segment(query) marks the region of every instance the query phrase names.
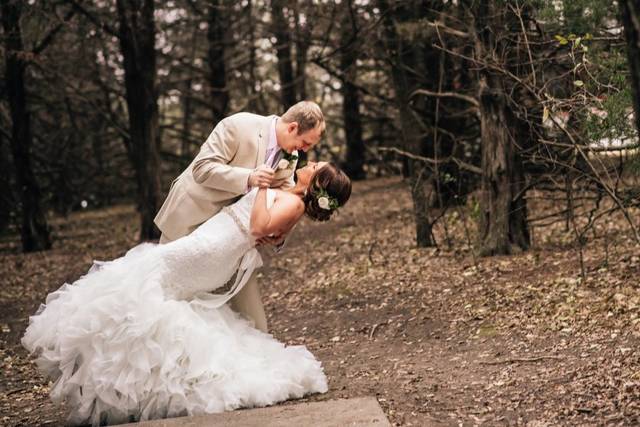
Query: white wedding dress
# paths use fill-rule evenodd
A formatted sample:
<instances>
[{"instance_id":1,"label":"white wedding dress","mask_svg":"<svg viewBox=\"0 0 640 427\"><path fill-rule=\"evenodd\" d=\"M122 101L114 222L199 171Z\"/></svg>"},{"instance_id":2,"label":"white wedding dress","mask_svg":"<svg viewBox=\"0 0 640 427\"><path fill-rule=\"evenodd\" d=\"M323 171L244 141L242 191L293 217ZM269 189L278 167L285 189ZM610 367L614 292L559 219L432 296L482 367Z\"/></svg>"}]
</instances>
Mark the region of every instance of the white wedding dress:
<instances>
[{"instance_id":1,"label":"white wedding dress","mask_svg":"<svg viewBox=\"0 0 640 427\"><path fill-rule=\"evenodd\" d=\"M327 391L327 382L321 365L304 346L284 346L269 335L258 331L225 304L244 285L255 268L261 266L262 260L248 231L250 215L257 191L253 190L206 222L190 235L164 245L140 244L115 261L95 264L86 275L48 295L46 302L31 319L21 343L30 351L36 353L39 369L55 380L50 393L53 401L66 401L72 423L110 424L141 420L220 412L242 407L263 406L311 393ZM230 283L228 292L215 294L210 292ZM269 206L273 203L275 192L269 189L267 196Z\"/></svg>"}]
</instances>

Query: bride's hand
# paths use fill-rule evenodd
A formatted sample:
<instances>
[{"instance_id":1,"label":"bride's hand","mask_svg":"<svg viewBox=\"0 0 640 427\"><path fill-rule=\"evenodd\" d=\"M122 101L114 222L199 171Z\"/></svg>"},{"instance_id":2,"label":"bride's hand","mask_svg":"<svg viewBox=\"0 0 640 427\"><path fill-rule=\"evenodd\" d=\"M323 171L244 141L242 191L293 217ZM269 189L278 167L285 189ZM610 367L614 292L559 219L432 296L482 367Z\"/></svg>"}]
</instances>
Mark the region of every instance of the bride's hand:
<instances>
[{"instance_id":1,"label":"bride's hand","mask_svg":"<svg viewBox=\"0 0 640 427\"><path fill-rule=\"evenodd\" d=\"M265 245L279 245L283 243L286 237L286 235L281 235L277 236L265 236L256 240L256 244L260 246Z\"/></svg>"}]
</instances>

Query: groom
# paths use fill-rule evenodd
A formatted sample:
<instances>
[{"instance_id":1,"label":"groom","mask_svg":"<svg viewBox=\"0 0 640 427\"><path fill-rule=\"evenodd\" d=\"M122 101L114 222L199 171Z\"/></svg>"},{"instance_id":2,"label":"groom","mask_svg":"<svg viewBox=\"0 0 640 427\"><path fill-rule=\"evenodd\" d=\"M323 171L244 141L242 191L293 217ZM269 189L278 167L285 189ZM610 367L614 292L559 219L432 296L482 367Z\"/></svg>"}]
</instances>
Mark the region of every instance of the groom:
<instances>
[{"instance_id":1,"label":"groom","mask_svg":"<svg viewBox=\"0 0 640 427\"><path fill-rule=\"evenodd\" d=\"M168 195L154 221L162 233L159 243L166 243L187 235L226 206L234 202L253 187L289 188L293 186L296 161L282 162L300 150L305 152L318 143L325 128L325 122L320 106L310 101L302 101L292 106L281 116L262 116L243 112L232 115L219 122L213 130L190 165L173 181ZM253 321L257 329L267 333L266 318L255 274L231 301L231 307ZM278 244L282 242L284 235L263 239L260 243Z\"/></svg>"}]
</instances>

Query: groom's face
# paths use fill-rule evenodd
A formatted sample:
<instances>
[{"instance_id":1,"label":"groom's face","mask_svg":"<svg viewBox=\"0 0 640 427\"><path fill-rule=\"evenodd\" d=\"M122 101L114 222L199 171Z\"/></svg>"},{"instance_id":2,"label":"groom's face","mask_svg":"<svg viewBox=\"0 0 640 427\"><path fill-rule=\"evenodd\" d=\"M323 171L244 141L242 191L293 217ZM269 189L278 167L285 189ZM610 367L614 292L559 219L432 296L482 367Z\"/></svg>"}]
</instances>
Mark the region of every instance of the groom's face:
<instances>
[{"instance_id":1,"label":"groom's face","mask_svg":"<svg viewBox=\"0 0 640 427\"><path fill-rule=\"evenodd\" d=\"M301 134L298 133L298 126L297 122L292 122L287 125L286 137L282 148L286 151L290 153L296 150L306 152L318 143L321 137L322 131L320 125Z\"/></svg>"}]
</instances>

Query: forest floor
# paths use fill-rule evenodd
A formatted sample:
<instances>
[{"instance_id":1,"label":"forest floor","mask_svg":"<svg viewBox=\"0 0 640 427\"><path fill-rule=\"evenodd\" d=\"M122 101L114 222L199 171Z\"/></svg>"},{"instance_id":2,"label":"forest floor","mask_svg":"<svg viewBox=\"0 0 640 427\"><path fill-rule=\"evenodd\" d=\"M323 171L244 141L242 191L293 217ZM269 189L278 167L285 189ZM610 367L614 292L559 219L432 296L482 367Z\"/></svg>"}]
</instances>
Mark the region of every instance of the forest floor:
<instances>
[{"instance_id":1,"label":"forest floor","mask_svg":"<svg viewBox=\"0 0 640 427\"><path fill-rule=\"evenodd\" d=\"M474 230L463 208L451 210L435 229L440 248L415 248L412 206L407 185L397 178L385 178L355 184L353 198L332 223L322 224L305 221L295 230L282 254L269 260L260 280L271 331L276 338L290 344L304 344L322 361L329 379L329 393L307 397L306 402L348 397L375 396L393 425L419 426L480 425L640 425L640 292L640 254L623 222L614 218L604 222L583 248L586 280L581 279L579 259L571 233L565 232L562 224L534 229L534 245L530 251L511 256L475 258L465 236ZM30 316L48 293L86 272L93 259L111 259L135 244L137 216L130 205L79 213L53 220L54 249L42 253L18 254L16 235L0 241L0 425L64 425L64 412L47 400L48 386L19 342Z\"/></svg>"}]
</instances>

